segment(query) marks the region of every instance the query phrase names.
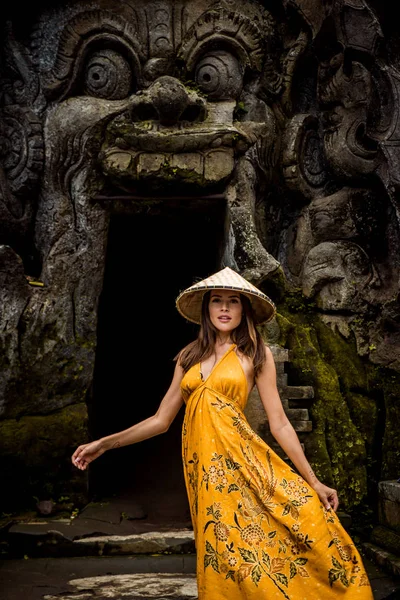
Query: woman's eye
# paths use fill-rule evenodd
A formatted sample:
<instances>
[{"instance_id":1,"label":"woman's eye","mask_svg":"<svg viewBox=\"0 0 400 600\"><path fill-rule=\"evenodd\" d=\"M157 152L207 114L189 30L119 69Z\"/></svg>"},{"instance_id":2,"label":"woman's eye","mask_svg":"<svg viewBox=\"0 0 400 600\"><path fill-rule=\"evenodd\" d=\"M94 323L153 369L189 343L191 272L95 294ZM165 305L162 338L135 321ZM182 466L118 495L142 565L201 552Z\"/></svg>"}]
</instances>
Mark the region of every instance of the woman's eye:
<instances>
[{"instance_id":1,"label":"woman's eye","mask_svg":"<svg viewBox=\"0 0 400 600\"><path fill-rule=\"evenodd\" d=\"M87 62L84 74L84 93L95 97L112 100L118 100L126 98L132 92L133 84L133 79L131 67L127 61L122 55L115 51L110 49L94 52Z\"/></svg>"},{"instance_id":2,"label":"woman's eye","mask_svg":"<svg viewBox=\"0 0 400 600\"><path fill-rule=\"evenodd\" d=\"M228 51L218 51L210 52L199 61L196 67L195 74L195 80L201 91L205 93L209 99L219 100L230 99L237 97L242 89L242 69L240 64L236 58Z\"/></svg>"}]
</instances>

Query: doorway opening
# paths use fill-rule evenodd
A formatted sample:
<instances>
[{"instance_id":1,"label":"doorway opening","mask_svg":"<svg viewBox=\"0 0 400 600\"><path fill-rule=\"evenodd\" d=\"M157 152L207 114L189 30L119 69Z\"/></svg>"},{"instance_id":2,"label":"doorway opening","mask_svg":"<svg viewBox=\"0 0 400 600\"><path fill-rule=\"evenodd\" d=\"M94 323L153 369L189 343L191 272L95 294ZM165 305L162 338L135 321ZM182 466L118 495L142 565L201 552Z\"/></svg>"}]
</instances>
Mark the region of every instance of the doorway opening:
<instances>
[{"instance_id":1,"label":"doorway opening","mask_svg":"<svg viewBox=\"0 0 400 600\"><path fill-rule=\"evenodd\" d=\"M89 405L89 421L91 433L94 439L125 429L155 413L171 381L175 365L174 358L180 349L197 336L198 328L181 317L175 307L175 299L182 290L220 268L225 236L226 202L220 201L211 206L198 204L193 208L167 207L155 214L116 214L111 217L104 281L99 307L97 352L92 393ZM190 515L184 482L181 454L181 430L184 411L183 407L167 433L134 445L107 452L91 465L89 477L90 495L95 500L117 496L128 497L141 508L151 523L190 524Z\"/></svg>"}]
</instances>

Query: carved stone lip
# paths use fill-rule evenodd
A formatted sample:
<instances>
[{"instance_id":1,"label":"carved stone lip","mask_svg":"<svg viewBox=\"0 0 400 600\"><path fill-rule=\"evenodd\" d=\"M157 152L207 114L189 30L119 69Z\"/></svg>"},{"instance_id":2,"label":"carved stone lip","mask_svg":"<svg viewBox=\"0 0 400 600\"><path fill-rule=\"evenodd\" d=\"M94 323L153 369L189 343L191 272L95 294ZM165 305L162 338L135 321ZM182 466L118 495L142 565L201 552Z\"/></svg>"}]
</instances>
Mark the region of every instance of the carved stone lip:
<instances>
[{"instance_id":1,"label":"carved stone lip","mask_svg":"<svg viewBox=\"0 0 400 600\"><path fill-rule=\"evenodd\" d=\"M158 130L144 131L137 130L115 138L115 146L111 146L106 149L103 146L104 153L114 152L116 148L138 150L153 152L190 152L221 147L231 147L236 146L239 142L247 147L252 144L246 133L233 126L232 127L206 128L193 128L182 130Z\"/></svg>"}]
</instances>

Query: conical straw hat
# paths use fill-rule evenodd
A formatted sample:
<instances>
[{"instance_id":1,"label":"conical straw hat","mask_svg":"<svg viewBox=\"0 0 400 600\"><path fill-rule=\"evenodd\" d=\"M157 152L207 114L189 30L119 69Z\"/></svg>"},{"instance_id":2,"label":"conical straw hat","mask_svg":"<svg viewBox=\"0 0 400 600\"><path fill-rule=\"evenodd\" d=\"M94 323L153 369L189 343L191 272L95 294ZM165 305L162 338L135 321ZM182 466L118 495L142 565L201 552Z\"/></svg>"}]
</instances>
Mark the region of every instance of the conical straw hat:
<instances>
[{"instance_id":1,"label":"conical straw hat","mask_svg":"<svg viewBox=\"0 0 400 600\"><path fill-rule=\"evenodd\" d=\"M203 296L208 290L217 289L224 289L235 290L248 297L251 303L253 310L256 324L264 323L270 320L274 317L276 311L274 303L261 291L237 273L228 267L195 284L183 291L178 297L176 301L176 306L181 315L190 321L195 323L200 324L201 320L201 311Z\"/></svg>"}]
</instances>

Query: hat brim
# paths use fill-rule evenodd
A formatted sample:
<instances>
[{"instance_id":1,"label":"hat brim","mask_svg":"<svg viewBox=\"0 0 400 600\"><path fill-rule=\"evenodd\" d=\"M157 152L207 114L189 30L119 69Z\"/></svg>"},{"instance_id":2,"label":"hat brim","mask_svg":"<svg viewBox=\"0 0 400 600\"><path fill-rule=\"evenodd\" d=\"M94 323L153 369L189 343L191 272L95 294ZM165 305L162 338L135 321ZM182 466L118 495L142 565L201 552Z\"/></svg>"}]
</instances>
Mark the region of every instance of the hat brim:
<instances>
[{"instance_id":1,"label":"hat brim","mask_svg":"<svg viewBox=\"0 0 400 600\"><path fill-rule=\"evenodd\" d=\"M209 286L195 289L189 289L182 292L178 297L176 301L176 305L177 309L182 316L193 323L200 324L203 298L206 292L217 289L234 290L247 297L250 301L253 311L255 324L261 324L269 321L276 315L276 309L274 304L266 295L261 292L258 293L245 290L239 287L226 285L219 285Z\"/></svg>"}]
</instances>

